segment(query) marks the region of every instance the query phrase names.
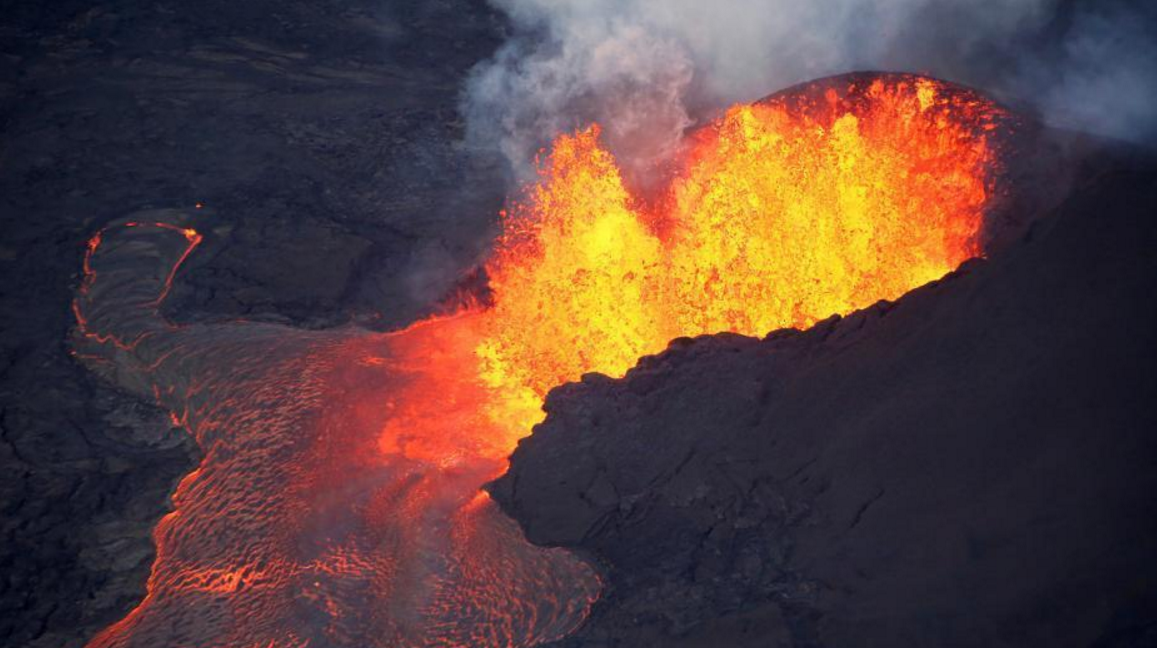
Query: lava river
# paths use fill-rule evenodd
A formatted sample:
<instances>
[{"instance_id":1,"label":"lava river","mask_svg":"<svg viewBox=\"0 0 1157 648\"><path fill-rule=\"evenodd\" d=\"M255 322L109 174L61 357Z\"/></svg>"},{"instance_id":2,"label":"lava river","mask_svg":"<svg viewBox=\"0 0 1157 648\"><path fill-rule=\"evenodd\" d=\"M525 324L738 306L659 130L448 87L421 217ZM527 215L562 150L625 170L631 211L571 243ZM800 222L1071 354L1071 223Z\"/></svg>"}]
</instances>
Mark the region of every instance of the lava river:
<instances>
[{"instance_id":1,"label":"lava river","mask_svg":"<svg viewBox=\"0 0 1157 648\"><path fill-rule=\"evenodd\" d=\"M158 313L178 268L202 240L174 211L109 226L91 241L74 309L77 319L74 353L95 371L158 402L197 440L205 458L173 493L174 510L155 529L157 554L144 601L89 643L92 648L178 646L246 648L477 646L528 646L564 636L582 622L601 589L596 569L565 551L531 546L480 488L503 472L509 451L543 418L541 403L549 389L593 371L620 377L642 356L662 351L672 338L728 331L757 336L898 297L979 254L997 163L994 142L1006 113L968 90L909 75L859 75L813 83L728 112L689 135L662 188L640 197L626 187L613 156L600 145L598 126L559 137L540 165L540 178L512 200L487 268L489 297L387 334L352 328L310 332L261 322L173 325Z\"/></svg>"}]
</instances>

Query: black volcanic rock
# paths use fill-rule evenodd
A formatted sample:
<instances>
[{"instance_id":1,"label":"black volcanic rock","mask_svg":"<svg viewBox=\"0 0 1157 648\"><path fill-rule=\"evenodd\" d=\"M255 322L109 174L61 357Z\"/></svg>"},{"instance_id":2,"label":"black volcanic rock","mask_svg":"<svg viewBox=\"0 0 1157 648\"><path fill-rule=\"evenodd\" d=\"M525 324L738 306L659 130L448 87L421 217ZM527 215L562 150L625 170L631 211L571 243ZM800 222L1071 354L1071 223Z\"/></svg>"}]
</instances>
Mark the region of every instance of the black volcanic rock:
<instances>
[{"instance_id":1,"label":"black volcanic rock","mask_svg":"<svg viewBox=\"0 0 1157 648\"><path fill-rule=\"evenodd\" d=\"M585 627L562 646L600 646L1157 646L1157 321L1157 164L1150 155L1108 148L1084 161L1067 201L1003 251L892 302L821 323L806 332L779 331L762 340L726 335L675 341L665 353L644 359L620 381L593 374L549 394L546 420L514 453L509 473L491 485L493 495L534 542L577 549L602 562L609 589Z\"/></svg>"}]
</instances>

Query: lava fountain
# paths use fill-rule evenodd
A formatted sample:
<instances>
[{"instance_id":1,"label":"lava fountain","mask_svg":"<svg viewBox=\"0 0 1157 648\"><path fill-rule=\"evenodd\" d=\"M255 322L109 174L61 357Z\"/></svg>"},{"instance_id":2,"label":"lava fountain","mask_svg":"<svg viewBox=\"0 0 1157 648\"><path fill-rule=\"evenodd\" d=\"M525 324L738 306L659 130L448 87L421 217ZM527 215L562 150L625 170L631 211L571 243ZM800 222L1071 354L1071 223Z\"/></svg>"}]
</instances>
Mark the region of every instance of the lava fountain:
<instances>
[{"instance_id":1,"label":"lava fountain","mask_svg":"<svg viewBox=\"0 0 1157 648\"><path fill-rule=\"evenodd\" d=\"M564 636L580 623L599 594L595 569L567 552L531 546L479 488L503 472L507 455L543 416L541 402L550 389L590 371L618 376L677 337L724 332L759 335L781 327L805 327L833 313L846 313L934 280L981 251L983 225L998 162L993 137L1005 125L1006 113L976 94L935 80L905 75L852 75L801 86L751 105L737 106L689 136L663 188L641 197L626 186L613 155L600 145L598 126L559 137L540 166L540 179L512 200L487 270L491 298L383 335L352 328L313 333L260 323L176 326L157 315L177 268L202 239L169 217L107 229L91 242L76 303L76 351L93 369L159 401L197 440L205 459L173 494L174 510L156 526L157 556L142 604L91 641L92 648L167 645L244 648L319 647L529 646Z\"/></svg>"}]
</instances>

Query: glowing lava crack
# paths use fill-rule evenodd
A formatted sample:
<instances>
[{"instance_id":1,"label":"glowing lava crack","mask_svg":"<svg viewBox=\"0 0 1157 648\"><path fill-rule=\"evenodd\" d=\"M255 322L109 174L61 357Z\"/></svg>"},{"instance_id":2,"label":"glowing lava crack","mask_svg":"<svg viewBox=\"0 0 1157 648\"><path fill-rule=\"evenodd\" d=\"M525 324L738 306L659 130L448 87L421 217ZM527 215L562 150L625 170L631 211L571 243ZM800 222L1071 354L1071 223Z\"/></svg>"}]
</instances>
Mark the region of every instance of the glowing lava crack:
<instances>
[{"instance_id":1,"label":"glowing lava crack","mask_svg":"<svg viewBox=\"0 0 1157 648\"><path fill-rule=\"evenodd\" d=\"M749 106L739 106L690 136L667 186L645 200L627 191L612 155L600 147L597 127L559 138L541 167L541 176L504 215L504 232L486 269L494 302L381 335L355 329L309 332L256 323L174 326L156 314L177 268L201 240L196 232L164 221L109 229L92 240L74 310L78 321L77 352L93 369L158 400L197 439L205 459L174 493L174 510L156 528L157 555L145 600L124 619L105 630L89 645L260 648L319 646L526 646L564 636L577 626L598 594L599 582L591 567L565 552L531 546L478 488L504 471L506 456L540 419L547 390L592 371L621 377L641 356L661 351L672 338L726 331L756 335L854 310L936 279L977 253L996 162L990 139L1004 117L994 105L965 90L903 74L818 82Z\"/></svg>"}]
</instances>

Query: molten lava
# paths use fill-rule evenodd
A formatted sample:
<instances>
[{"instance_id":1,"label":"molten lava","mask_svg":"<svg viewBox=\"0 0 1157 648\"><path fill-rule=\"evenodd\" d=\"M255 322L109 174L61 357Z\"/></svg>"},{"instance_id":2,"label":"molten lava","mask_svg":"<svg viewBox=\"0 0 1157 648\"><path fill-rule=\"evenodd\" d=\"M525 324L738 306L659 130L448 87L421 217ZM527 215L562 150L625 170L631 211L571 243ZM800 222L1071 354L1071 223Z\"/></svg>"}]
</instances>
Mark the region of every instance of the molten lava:
<instances>
[{"instance_id":1,"label":"molten lava","mask_svg":"<svg viewBox=\"0 0 1157 648\"><path fill-rule=\"evenodd\" d=\"M592 371L620 377L640 356L659 352L672 338L722 332L761 335L782 327L806 327L832 314L845 314L937 279L980 251L979 241L994 159L987 137L1000 113L992 104L925 78L899 77L840 88L812 89L730 109L722 118L692 136L679 172L651 209L627 192L613 157L600 146L598 126L557 139L539 182L507 217L505 233L488 267L495 304L486 314L479 348L482 381L500 392L489 406L495 419L517 425L509 436L517 439L542 417L540 404L548 389Z\"/></svg>"},{"instance_id":2,"label":"molten lava","mask_svg":"<svg viewBox=\"0 0 1157 648\"><path fill-rule=\"evenodd\" d=\"M168 254L174 263L143 288L119 275L96 281L124 265L104 258L102 237L93 237L77 302L78 346L114 360L116 375L144 384L196 438L206 457L174 494L175 509L156 528L157 557L143 603L92 641L92 647L177 645L264 648L317 646L528 646L568 634L584 617L600 586L590 566L567 553L531 546L478 488L502 472L511 449L543 417L541 403L549 389L593 371L620 377L643 356L661 351L672 338L728 331L755 336L854 310L936 279L981 252L980 238L996 160L990 137L1003 113L975 94L919 77L890 75L819 83L730 111L690 136L667 185L646 198L628 191L613 155L600 145L598 126L558 138L541 167L541 176L504 215L504 231L486 268L493 300L392 333L306 332L259 324L172 326L155 315L177 268L201 239L194 231L158 222L155 234L183 233L184 242ZM123 286L137 286L125 311L114 299ZM129 240L119 250L143 250L141 240Z\"/></svg>"}]
</instances>

